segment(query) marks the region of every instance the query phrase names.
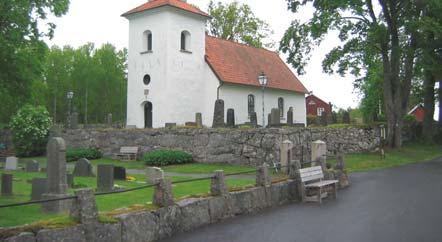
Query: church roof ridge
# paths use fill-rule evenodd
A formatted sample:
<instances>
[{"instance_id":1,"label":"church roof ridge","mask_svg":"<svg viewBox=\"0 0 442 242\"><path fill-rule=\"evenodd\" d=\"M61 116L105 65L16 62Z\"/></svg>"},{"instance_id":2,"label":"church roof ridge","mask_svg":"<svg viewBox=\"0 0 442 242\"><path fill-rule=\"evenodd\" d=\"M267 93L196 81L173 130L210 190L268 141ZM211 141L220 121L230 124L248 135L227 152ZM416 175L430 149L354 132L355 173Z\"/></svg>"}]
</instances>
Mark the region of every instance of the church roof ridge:
<instances>
[{"instance_id":1,"label":"church roof ridge","mask_svg":"<svg viewBox=\"0 0 442 242\"><path fill-rule=\"evenodd\" d=\"M138 13L157 8L165 6L169 6L173 7L189 12L210 18L208 14L201 10L196 6L185 1L179 0L151 0L137 7L122 14L121 16L126 17L133 14Z\"/></svg>"}]
</instances>

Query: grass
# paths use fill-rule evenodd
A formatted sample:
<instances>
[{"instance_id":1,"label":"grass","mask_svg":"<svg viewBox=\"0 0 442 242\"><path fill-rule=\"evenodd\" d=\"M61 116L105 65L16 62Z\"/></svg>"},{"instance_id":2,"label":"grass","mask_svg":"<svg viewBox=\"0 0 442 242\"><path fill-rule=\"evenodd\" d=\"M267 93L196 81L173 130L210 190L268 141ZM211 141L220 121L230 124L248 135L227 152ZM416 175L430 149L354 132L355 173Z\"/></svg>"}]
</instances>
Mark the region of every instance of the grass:
<instances>
[{"instance_id":1,"label":"grass","mask_svg":"<svg viewBox=\"0 0 442 242\"><path fill-rule=\"evenodd\" d=\"M442 146L440 145L409 144L405 144L402 148L394 150L387 149L385 159L381 159L379 152L371 153L349 154L344 157L346 168L349 172L367 171L370 170L388 168L418 162L426 161L437 158L442 156ZM333 159L328 162L335 166L336 161Z\"/></svg>"}]
</instances>

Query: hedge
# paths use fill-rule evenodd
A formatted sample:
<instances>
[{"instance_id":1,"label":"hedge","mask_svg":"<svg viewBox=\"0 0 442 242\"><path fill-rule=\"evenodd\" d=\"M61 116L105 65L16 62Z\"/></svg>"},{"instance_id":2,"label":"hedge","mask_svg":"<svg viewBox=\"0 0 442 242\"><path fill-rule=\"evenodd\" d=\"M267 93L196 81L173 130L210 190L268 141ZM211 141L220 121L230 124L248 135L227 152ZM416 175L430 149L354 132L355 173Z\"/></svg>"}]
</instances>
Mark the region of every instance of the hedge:
<instances>
[{"instance_id":1,"label":"hedge","mask_svg":"<svg viewBox=\"0 0 442 242\"><path fill-rule=\"evenodd\" d=\"M102 153L97 149L91 148L87 149L77 148L68 148L66 152L66 158L67 162L74 161L76 161L82 158L85 158L91 160L95 159L99 159L102 157Z\"/></svg>"},{"instance_id":2,"label":"hedge","mask_svg":"<svg viewBox=\"0 0 442 242\"><path fill-rule=\"evenodd\" d=\"M160 149L162 150L157 150L145 153L143 156L143 160L147 166L164 166L176 164L182 164L189 163L193 161L192 155L181 150L168 150Z\"/></svg>"}]
</instances>

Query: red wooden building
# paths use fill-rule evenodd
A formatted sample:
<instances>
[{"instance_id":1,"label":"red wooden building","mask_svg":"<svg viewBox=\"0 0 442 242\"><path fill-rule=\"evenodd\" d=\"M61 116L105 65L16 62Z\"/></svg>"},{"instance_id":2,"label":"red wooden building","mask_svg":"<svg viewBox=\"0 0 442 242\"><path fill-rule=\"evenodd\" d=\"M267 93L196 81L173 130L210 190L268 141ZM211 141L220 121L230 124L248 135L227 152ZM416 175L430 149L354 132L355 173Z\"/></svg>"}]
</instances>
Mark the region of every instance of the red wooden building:
<instances>
[{"instance_id":1,"label":"red wooden building","mask_svg":"<svg viewBox=\"0 0 442 242\"><path fill-rule=\"evenodd\" d=\"M417 122L423 122L424 118L425 110L422 104L419 104L417 105L407 114L415 116Z\"/></svg>"},{"instance_id":2,"label":"red wooden building","mask_svg":"<svg viewBox=\"0 0 442 242\"><path fill-rule=\"evenodd\" d=\"M316 96L312 94L306 97L306 105L307 115L316 116L320 116L324 113L327 114L331 114L332 112L332 107L331 103L328 103L322 100Z\"/></svg>"}]
</instances>

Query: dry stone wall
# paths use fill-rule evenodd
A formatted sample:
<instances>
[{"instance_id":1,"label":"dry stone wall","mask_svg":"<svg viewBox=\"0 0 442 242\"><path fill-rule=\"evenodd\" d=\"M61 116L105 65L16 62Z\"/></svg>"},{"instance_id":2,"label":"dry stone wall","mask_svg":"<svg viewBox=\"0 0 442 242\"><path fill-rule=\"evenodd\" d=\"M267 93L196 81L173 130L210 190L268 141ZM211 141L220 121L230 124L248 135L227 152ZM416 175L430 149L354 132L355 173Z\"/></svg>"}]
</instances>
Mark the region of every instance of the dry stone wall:
<instances>
[{"instance_id":1,"label":"dry stone wall","mask_svg":"<svg viewBox=\"0 0 442 242\"><path fill-rule=\"evenodd\" d=\"M192 154L196 162L211 163L217 162L254 165L259 165L265 162L279 161L279 154L280 146L284 140L290 140L293 144L293 159L309 160L311 141L320 140L327 142L327 153L332 154L340 145L345 153L350 153L374 150L379 144L379 131L375 128L343 128L339 129L321 128L273 128L269 129L148 129L142 130L132 129L72 130L53 132L51 136L59 136L65 139L68 147L84 148L91 147L99 148L107 157L117 154L121 146L140 146L141 153L162 148L181 149Z\"/></svg>"}]
</instances>

